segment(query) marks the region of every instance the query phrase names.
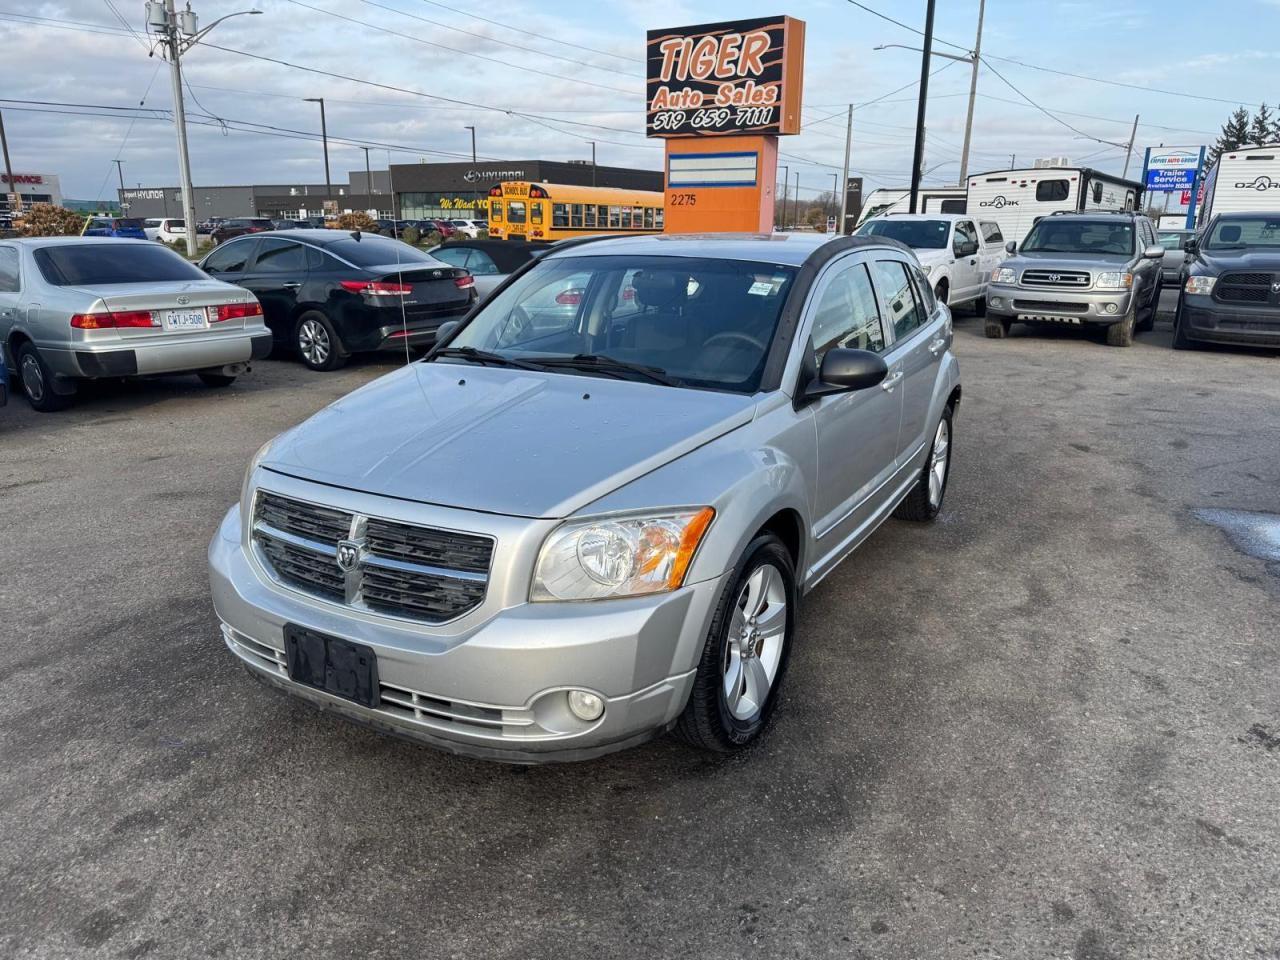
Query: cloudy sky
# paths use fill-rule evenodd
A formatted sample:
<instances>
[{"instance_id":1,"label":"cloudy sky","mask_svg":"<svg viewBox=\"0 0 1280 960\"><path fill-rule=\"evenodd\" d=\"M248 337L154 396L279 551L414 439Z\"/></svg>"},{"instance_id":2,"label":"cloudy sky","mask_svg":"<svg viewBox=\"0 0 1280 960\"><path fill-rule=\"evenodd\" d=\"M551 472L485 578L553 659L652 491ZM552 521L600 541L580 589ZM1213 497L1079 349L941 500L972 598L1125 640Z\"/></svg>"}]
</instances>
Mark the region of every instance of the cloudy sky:
<instances>
[{"instance_id":1,"label":"cloudy sky","mask_svg":"<svg viewBox=\"0 0 1280 960\"><path fill-rule=\"evenodd\" d=\"M871 187L907 181L920 54L875 45L919 43L918 36L845 0L671 0L663 4L626 0L258 0L264 15L230 19L207 39L184 60L194 180L200 185L323 181L318 107L302 98L325 97L335 182L365 165L362 145L372 145L372 164L469 158L471 125L476 126L479 156L494 159L587 159L594 139L600 163L660 168L661 144L643 137L643 45L645 29L787 12L808 22L804 132L782 143L783 161L800 174L802 196L829 189L843 159L845 103L855 103L854 168ZM1280 0L1227 0L1216 5L1170 0L1157 5L1131 0L988 0L983 47L991 65L980 73L971 173L1055 155L1120 173L1125 151L1104 141L1125 142L1134 113L1141 114L1136 165L1143 146L1209 143L1232 106L1280 98L1274 37L1280 33ZM119 157L127 186L177 183L174 133L164 114L108 108L172 108L168 67L149 55L140 0L61 0L0 14L0 49L5 50L1 103L15 172L59 173L66 196L83 200L113 195ZM969 77L969 66L936 58L928 112L927 182L956 181ZM936 33L956 54L972 46L979 0L939 0ZM910 24L923 25L924 1L866 0L864 5ZM194 0L202 25L252 4L253 0ZM1049 69L1112 81L1077 80Z\"/></svg>"}]
</instances>

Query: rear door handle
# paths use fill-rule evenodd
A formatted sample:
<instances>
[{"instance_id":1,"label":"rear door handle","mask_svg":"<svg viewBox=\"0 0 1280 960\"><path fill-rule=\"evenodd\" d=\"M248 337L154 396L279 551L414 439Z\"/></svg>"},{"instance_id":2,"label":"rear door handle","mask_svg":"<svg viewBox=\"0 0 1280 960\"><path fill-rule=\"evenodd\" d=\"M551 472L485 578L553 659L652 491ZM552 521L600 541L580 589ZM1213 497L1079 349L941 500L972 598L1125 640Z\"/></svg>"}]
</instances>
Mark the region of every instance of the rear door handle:
<instances>
[{"instance_id":1,"label":"rear door handle","mask_svg":"<svg viewBox=\"0 0 1280 960\"><path fill-rule=\"evenodd\" d=\"M890 393L903 378L904 374L900 370L895 372L880 383L881 389Z\"/></svg>"},{"instance_id":2,"label":"rear door handle","mask_svg":"<svg viewBox=\"0 0 1280 960\"><path fill-rule=\"evenodd\" d=\"M947 341L943 338L938 338L931 342L928 348L931 353L936 356L946 347Z\"/></svg>"}]
</instances>

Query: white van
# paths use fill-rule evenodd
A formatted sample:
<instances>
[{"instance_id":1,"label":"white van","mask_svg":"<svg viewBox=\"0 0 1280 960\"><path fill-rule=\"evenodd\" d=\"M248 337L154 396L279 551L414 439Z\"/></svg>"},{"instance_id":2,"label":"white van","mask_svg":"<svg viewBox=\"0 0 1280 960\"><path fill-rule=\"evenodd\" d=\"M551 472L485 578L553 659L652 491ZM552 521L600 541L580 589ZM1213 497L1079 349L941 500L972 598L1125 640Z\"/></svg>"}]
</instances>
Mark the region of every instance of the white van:
<instances>
[{"instance_id":1,"label":"white van","mask_svg":"<svg viewBox=\"0 0 1280 960\"><path fill-rule=\"evenodd\" d=\"M1020 243L1038 220L1056 211L1138 210L1144 187L1139 183L1083 167L1041 167L989 172L968 177L967 211L977 218L997 221L1006 240Z\"/></svg>"},{"instance_id":2,"label":"white van","mask_svg":"<svg viewBox=\"0 0 1280 960\"><path fill-rule=\"evenodd\" d=\"M1206 175L1204 183L1204 197L1197 213L1197 227L1204 227L1213 216L1225 213L1280 212L1280 143L1265 146L1249 147L1223 154Z\"/></svg>"},{"instance_id":3,"label":"white van","mask_svg":"<svg viewBox=\"0 0 1280 960\"><path fill-rule=\"evenodd\" d=\"M888 213L908 213L910 206L910 188L880 188L871 192L866 198L857 222L858 227L868 219ZM923 187L919 188L918 213L949 213L962 214L966 212L964 186Z\"/></svg>"}]
</instances>

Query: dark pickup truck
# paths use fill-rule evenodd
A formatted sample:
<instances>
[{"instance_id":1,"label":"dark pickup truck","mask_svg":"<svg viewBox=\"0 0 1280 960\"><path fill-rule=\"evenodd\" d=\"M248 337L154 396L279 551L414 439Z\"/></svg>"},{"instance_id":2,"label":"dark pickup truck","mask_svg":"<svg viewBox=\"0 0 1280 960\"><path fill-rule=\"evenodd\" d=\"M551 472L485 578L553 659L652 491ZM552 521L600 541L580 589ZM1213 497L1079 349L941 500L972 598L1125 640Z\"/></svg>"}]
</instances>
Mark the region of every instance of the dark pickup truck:
<instances>
[{"instance_id":1,"label":"dark pickup truck","mask_svg":"<svg viewBox=\"0 0 1280 960\"><path fill-rule=\"evenodd\" d=\"M1267 347L1280 347L1280 211L1273 213L1221 214L1197 237L1187 241L1186 250L1190 255L1185 266L1174 325L1173 348L1190 350L1200 341Z\"/></svg>"}]
</instances>

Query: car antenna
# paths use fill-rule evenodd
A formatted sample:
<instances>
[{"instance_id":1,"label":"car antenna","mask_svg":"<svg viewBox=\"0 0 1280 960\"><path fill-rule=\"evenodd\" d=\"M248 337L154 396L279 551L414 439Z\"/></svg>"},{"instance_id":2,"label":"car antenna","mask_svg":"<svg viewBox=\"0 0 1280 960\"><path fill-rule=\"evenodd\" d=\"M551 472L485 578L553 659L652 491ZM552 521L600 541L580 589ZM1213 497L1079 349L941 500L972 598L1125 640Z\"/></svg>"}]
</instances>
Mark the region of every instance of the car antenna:
<instances>
[{"instance_id":1,"label":"car antenna","mask_svg":"<svg viewBox=\"0 0 1280 960\"><path fill-rule=\"evenodd\" d=\"M357 242L361 240L361 234L358 228L351 232L350 236Z\"/></svg>"}]
</instances>

